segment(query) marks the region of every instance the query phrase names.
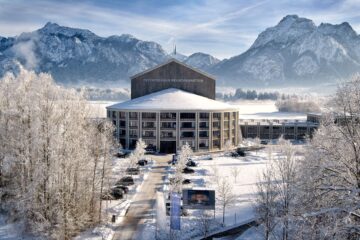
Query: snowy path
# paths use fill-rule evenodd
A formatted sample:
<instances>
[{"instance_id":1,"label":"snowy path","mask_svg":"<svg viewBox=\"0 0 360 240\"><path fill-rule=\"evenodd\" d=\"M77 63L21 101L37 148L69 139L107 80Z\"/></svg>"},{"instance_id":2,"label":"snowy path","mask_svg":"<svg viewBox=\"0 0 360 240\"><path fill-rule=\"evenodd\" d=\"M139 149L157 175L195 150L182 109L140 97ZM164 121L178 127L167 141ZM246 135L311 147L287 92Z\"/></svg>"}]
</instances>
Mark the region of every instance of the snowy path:
<instances>
[{"instance_id":1,"label":"snowy path","mask_svg":"<svg viewBox=\"0 0 360 240\"><path fill-rule=\"evenodd\" d=\"M168 156L152 156L152 159L156 161L156 165L149 174L149 175L142 184L140 189L133 199L127 214L124 218L122 222L115 230L116 231L113 238L115 240L137 239L141 239L141 236L146 224L146 221L153 218L154 208L156 200L156 191L162 187L163 183L163 177L166 171L167 161L171 158Z\"/></svg>"}]
</instances>

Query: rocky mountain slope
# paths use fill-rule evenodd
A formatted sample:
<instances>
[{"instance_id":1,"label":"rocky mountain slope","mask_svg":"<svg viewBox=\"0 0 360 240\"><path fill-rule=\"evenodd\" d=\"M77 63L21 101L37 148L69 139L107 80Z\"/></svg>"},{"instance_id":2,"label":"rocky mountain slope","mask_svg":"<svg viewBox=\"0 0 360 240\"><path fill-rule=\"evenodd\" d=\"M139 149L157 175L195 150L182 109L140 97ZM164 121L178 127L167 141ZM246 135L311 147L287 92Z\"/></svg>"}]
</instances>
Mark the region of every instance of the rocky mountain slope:
<instances>
[{"instance_id":1,"label":"rocky mountain slope","mask_svg":"<svg viewBox=\"0 0 360 240\"><path fill-rule=\"evenodd\" d=\"M237 85L262 86L291 85L305 85L327 83L346 78L355 73L360 71L360 37L347 22L338 25L324 24L317 26L310 20L305 18L301 18L295 15L290 15L285 17L274 27L269 28L260 34L251 47L245 52L239 55L223 61L213 67L210 71L226 84Z\"/></svg>"}]
</instances>

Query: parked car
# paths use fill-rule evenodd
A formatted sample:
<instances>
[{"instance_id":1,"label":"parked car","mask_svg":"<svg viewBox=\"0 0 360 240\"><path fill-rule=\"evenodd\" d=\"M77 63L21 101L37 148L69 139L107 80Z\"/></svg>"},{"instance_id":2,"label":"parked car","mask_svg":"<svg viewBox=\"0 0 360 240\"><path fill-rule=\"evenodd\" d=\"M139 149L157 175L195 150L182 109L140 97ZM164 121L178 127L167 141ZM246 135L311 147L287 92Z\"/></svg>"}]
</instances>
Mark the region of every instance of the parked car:
<instances>
[{"instance_id":1,"label":"parked car","mask_svg":"<svg viewBox=\"0 0 360 240\"><path fill-rule=\"evenodd\" d=\"M139 160L137 164L141 166L144 166L148 164L148 161L146 159L143 159Z\"/></svg>"},{"instance_id":2,"label":"parked car","mask_svg":"<svg viewBox=\"0 0 360 240\"><path fill-rule=\"evenodd\" d=\"M246 155L245 151L241 149L237 149L237 151L236 151L239 156L241 157L245 157Z\"/></svg>"},{"instance_id":3,"label":"parked car","mask_svg":"<svg viewBox=\"0 0 360 240\"><path fill-rule=\"evenodd\" d=\"M138 175L140 173L140 169L138 168L127 168L126 171L127 174L132 175Z\"/></svg>"},{"instance_id":4,"label":"parked car","mask_svg":"<svg viewBox=\"0 0 360 240\"><path fill-rule=\"evenodd\" d=\"M124 198L123 197L125 193L123 189L117 187L113 187L112 189L111 187L111 194L115 200L118 199Z\"/></svg>"},{"instance_id":5,"label":"parked car","mask_svg":"<svg viewBox=\"0 0 360 240\"><path fill-rule=\"evenodd\" d=\"M149 154L155 154L156 152L156 147L151 144L149 144L145 149L146 152L144 153Z\"/></svg>"},{"instance_id":6,"label":"parked car","mask_svg":"<svg viewBox=\"0 0 360 240\"><path fill-rule=\"evenodd\" d=\"M121 185L117 185L114 187L122 189L126 195L129 191L129 188L127 186Z\"/></svg>"},{"instance_id":7,"label":"parked car","mask_svg":"<svg viewBox=\"0 0 360 240\"><path fill-rule=\"evenodd\" d=\"M195 170L191 168L187 167L186 166L183 170L183 173L187 174L191 174L195 172Z\"/></svg>"},{"instance_id":8,"label":"parked car","mask_svg":"<svg viewBox=\"0 0 360 240\"><path fill-rule=\"evenodd\" d=\"M191 167L196 167L198 165L195 161L191 160L188 160L186 164L186 166Z\"/></svg>"},{"instance_id":9,"label":"parked car","mask_svg":"<svg viewBox=\"0 0 360 240\"><path fill-rule=\"evenodd\" d=\"M182 182L182 184L190 184L191 182L191 180L189 179L184 179Z\"/></svg>"},{"instance_id":10,"label":"parked car","mask_svg":"<svg viewBox=\"0 0 360 240\"><path fill-rule=\"evenodd\" d=\"M101 200L115 200L122 199L124 195L124 191L120 188L116 187L111 188L111 189L104 192L101 197Z\"/></svg>"},{"instance_id":11,"label":"parked car","mask_svg":"<svg viewBox=\"0 0 360 240\"><path fill-rule=\"evenodd\" d=\"M122 178L118 181L117 181L116 185L122 185L127 186L134 185L134 180L131 176L127 176Z\"/></svg>"},{"instance_id":12,"label":"parked car","mask_svg":"<svg viewBox=\"0 0 360 240\"><path fill-rule=\"evenodd\" d=\"M191 180L189 179L184 179L182 182L182 184L190 184L191 182ZM170 185L171 183L172 185L175 181L175 178L169 178Z\"/></svg>"},{"instance_id":13,"label":"parked car","mask_svg":"<svg viewBox=\"0 0 360 240\"><path fill-rule=\"evenodd\" d=\"M261 139L260 144L265 145L269 144L268 143L268 141L266 140L262 140Z\"/></svg>"},{"instance_id":14,"label":"parked car","mask_svg":"<svg viewBox=\"0 0 360 240\"><path fill-rule=\"evenodd\" d=\"M230 156L233 157L239 157L240 155L236 152L230 152Z\"/></svg>"}]
</instances>

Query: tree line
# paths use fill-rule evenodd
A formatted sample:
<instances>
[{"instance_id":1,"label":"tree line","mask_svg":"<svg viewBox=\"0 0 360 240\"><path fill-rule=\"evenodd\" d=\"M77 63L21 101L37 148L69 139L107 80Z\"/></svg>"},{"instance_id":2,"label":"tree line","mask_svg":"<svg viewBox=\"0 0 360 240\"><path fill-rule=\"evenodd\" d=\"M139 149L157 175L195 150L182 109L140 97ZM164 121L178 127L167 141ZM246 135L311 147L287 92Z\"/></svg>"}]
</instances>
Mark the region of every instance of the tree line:
<instances>
[{"instance_id":1,"label":"tree line","mask_svg":"<svg viewBox=\"0 0 360 240\"><path fill-rule=\"evenodd\" d=\"M104 187L109 180L109 164L114 146L113 137L113 124L104 119L89 119L90 110L85 100L77 94L75 90L66 89L55 84L50 75L46 74L38 74L21 69L17 76L7 74L0 82L0 210L15 221L23 221L28 230L37 236L47 239L70 239L77 233L101 221L102 214L100 197Z\"/></svg>"},{"instance_id":2,"label":"tree line","mask_svg":"<svg viewBox=\"0 0 360 240\"><path fill-rule=\"evenodd\" d=\"M258 92L255 90L244 90L240 88L236 89L235 93L217 93L217 98L224 99L222 100L228 101L241 99L252 100L277 100L281 98L285 99L289 97L288 96L284 94L280 94L279 92Z\"/></svg>"}]
</instances>

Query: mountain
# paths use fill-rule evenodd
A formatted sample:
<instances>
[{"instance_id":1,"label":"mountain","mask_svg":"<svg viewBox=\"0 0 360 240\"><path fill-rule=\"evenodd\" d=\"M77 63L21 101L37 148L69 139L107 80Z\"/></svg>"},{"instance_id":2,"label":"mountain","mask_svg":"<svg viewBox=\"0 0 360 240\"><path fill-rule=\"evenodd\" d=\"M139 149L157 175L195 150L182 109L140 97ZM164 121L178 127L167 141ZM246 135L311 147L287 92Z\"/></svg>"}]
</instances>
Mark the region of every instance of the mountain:
<instances>
[{"instance_id":1,"label":"mountain","mask_svg":"<svg viewBox=\"0 0 360 240\"><path fill-rule=\"evenodd\" d=\"M360 71L360 37L347 22L337 25L328 24L328 23L317 26L310 20L305 18L301 18L296 15L287 15L275 26L267 29L261 33L249 49L243 53L239 55L223 61L214 66L210 71L214 75L218 76L219 80L228 85L245 86L269 86L312 85L333 82L339 79L347 78L351 75Z\"/></svg>"},{"instance_id":2,"label":"mountain","mask_svg":"<svg viewBox=\"0 0 360 240\"><path fill-rule=\"evenodd\" d=\"M2 75L7 71L16 71L16 66L13 61L18 61L26 67L34 70L38 72L50 72L56 81L65 84L96 84L100 85L104 83L129 83L129 77L163 62L172 57L185 61L188 57L178 53L175 55L166 53L161 45L154 42L142 41L131 35L125 34L118 36L111 36L106 38L100 37L88 30L60 26L54 23L47 23L44 27L36 31L28 33L24 33L17 37L6 38L0 37L0 75Z\"/></svg>"},{"instance_id":3,"label":"mountain","mask_svg":"<svg viewBox=\"0 0 360 240\"><path fill-rule=\"evenodd\" d=\"M54 23L47 23L44 27L36 31L29 33L24 33L17 37L13 38L0 38L0 74L2 74L12 66L12 60L16 59L29 68L39 71L51 73L58 82L67 83L97 83L123 81L127 81L130 76L155 65L163 62L169 57L160 45L154 42L141 41L130 35L125 34L120 36L111 36L107 38L102 38L87 30L64 27L58 25Z\"/></svg>"},{"instance_id":4,"label":"mountain","mask_svg":"<svg viewBox=\"0 0 360 240\"><path fill-rule=\"evenodd\" d=\"M196 68L202 69L202 70L206 71L210 69L215 65L220 62L220 60L208 54L207 54L199 52L191 55L184 60L185 63L192 66Z\"/></svg>"}]
</instances>

